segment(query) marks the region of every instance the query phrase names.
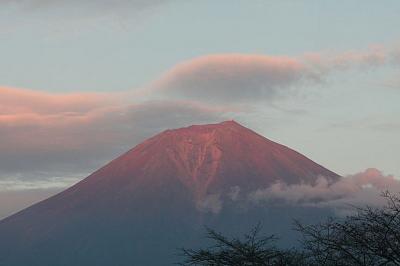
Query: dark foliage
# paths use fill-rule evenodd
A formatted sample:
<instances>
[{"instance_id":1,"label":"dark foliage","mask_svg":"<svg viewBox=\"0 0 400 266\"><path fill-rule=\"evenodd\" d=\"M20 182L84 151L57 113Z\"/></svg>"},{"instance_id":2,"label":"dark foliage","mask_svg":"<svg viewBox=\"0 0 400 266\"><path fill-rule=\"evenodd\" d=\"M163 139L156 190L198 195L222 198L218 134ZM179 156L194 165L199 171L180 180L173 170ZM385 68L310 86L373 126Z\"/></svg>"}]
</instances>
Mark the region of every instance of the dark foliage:
<instances>
[{"instance_id":1,"label":"dark foliage","mask_svg":"<svg viewBox=\"0 0 400 266\"><path fill-rule=\"evenodd\" d=\"M385 191L382 196L387 200L386 206L379 208L368 207L355 208L355 214L342 219L331 218L322 223L311 225L305 225L295 220L295 228L302 236L300 249L283 250L276 247L276 240L275 236L260 237L260 225L256 226L253 230L242 239L235 238L230 239L211 229L207 229L209 238L216 244L206 249L195 250L187 249L182 250L185 260L181 265L237 266L296 265L346 266L355 265L365 266L376 265L400 265L400 198Z\"/></svg>"},{"instance_id":2,"label":"dark foliage","mask_svg":"<svg viewBox=\"0 0 400 266\"><path fill-rule=\"evenodd\" d=\"M385 191L382 196L387 199L387 204L381 208L374 208L370 207L356 208L356 214L352 215L340 220L332 219L320 224L306 226L296 221L296 230L302 233L303 238L302 242L304 250L308 253L310 259L318 265L400 265L400 198Z\"/></svg>"},{"instance_id":3,"label":"dark foliage","mask_svg":"<svg viewBox=\"0 0 400 266\"><path fill-rule=\"evenodd\" d=\"M245 235L243 239L234 238L230 239L211 229L207 229L209 239L213 240L216 244L206 249L195 250L187 249L182 249L184 258L185 256L185 261L180 265L213 265L217 266L228 265L236 266L253 265L267 266L272 265L298 265L299 258L302 258L302 254L291 250L283 251L278 249L275 245L276 238L272 236L263 237L259 236L260 232L261 226L257 225L250 233Z\"/></svg>"}]
</instances>

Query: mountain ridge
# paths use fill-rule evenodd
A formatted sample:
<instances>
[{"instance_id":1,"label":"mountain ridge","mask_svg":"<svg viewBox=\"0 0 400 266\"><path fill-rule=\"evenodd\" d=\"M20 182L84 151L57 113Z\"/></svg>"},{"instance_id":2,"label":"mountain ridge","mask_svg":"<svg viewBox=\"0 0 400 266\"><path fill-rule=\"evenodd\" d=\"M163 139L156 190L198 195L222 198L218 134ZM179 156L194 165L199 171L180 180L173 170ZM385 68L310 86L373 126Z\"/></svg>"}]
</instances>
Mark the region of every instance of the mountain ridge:
<instances>
[{"instance_id":1,"label":"mountain ridge","mask_svg":"<svg viewBox=\"0 0 400 266\"><path fill-rule=\"evenodd\" d=\"M58 194L0 221L0 266L3 259L9 265L89 265L160 265L159 259L166 258L171 251L159 242L169 246L187 243L191 245L198 242L198 234L204 225L213 224L236 230L242 229L253 220L262 219L270 220L270 228L276 228L281 221L274 222L274 218L288 217L289 213L281 209L273 210L281 214L270 216L273 209L259 209L255 207L246 215L232 202L223 206L205 206L209 204L217 204L236 188L244 195L261 188L265 188L277 182L283 182L287 184L314 184L319 176L323 176L333 183L341 177L290 148L274 142L233 121L226 121L219 124L197 125L171 130L166 130L144 141L68 189ZM117 264L112 260L121 256L126 259ZM154 246L160 258L151 256Z\"/></svg>"},{"instance_id":2,"label":"mountain ridge","mask_svg":"<svg viewBox=\"0 0 400 266\"><path fill-rule=\"evenodd\" d=\"M221 189L225 186L245 186L249 182L256 182L252 188L266 187L275 182L282 181L289 184L303 183L313 184L320 174L329 179L336 180L339 176L297 152L285 146L272 141L233 121L225 121L217 124L197 125L175 129L168 129L146 140L89 176L85 182L94 184L104 179L118 180L131 187L147 183L155 185L164 177L177 178L198 200L208 193L213 193Z\"/></svg>"}]
</instances>

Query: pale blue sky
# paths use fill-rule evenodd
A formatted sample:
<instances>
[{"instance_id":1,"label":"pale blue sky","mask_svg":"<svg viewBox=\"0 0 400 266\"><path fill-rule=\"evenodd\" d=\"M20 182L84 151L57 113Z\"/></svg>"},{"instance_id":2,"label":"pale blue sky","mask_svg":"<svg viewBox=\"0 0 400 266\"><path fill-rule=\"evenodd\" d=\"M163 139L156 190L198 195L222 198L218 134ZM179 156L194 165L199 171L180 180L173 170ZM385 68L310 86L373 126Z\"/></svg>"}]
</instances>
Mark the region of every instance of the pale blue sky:
<instances>
[{"instance_id":1,"label":"pale blue sky","mask_svg":"<svg viewBox=\"0 0 400 266\"><path fill-rule=\"evenodd\" d=\"M385 1L379 4L374 1L250 1L173 1L169 3L158 3L144 9L137 10L135 4L125 4L112 8L100 4L86 5L72 0L70 4L43 5L38 7L32 7L21 4L2 4L0 11L0 55L2 62L0 69L0 81L4 85L32 88L50 91L117 90L140 87L155 79L164 71L178 62L202 55L217 53L252 53L274 55L297 55L311 51L362 49L371 44L398 42L398 32L400 5L399 1Z\"/></svg>"}]
</instances>

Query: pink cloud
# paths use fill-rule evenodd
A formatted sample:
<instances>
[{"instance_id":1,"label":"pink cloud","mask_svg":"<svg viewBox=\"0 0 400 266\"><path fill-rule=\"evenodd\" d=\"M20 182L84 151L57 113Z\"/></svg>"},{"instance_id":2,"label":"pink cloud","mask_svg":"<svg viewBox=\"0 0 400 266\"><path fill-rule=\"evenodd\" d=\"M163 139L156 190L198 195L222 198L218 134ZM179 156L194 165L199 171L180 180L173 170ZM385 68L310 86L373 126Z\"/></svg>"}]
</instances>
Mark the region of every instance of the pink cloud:
<instances>
[{"instance_id":1,"label":"pink cloud","mask_svg":"<svg viewBox=\"0 0 400 266\"><path fill-rule=\"evenodd\" d=\"M365 50L347 51L338 53L332 52L311 52L296 57L280 56L272 56L256 54L222 54L208 55L192 59L178 64L166 72L157 80L151 84L152 91L160 94L164 97L182 98L217 103L240 103L252 101L273 101L282 97L289 97L297 92L297 90L307 85L321 81L332 72L345 71L349 69L366 69L400 63L399 49L387 47L380 45L374 45Z\"/></svg>"},{"instance_id":2,"label":"pink cloud","mask_svg":"<svg viewBox=\"0 0 400 266\"><path fill-rule=\"evenodd\" d=\"M117 95L101 93L81 93L59 94L53 94L30 90L5 87L0 87L0 114L6 114L18 112L19 113L52 113L69 112L72 110L75 112L85 112L105 105L109 105L117 99Z\"/></svg>"},{"instance_id":3,"label":"pink cloud","mask_svg":"<svg viewBox=\"0 0 400 266\"><path fill-rule=\"evenodd\" d=\"M63 169L80 169L84 172L92 170L133 146L143 139L164 129L181 126L191 123L217 122L226 110L188 101L150 101L138 102L138 98L126 99L128 94L108 93L54 94L9 88L0 88L0 170L0 177L7 175L36 170L45 172L51 168L56 171Z\"/></svg>"},{"instance_id":4,"label":"pink cloud","mask_svg":"<svg viewBox=\"0 0 400 266\"><path fill-rule=\"evenodd\" d=\"M93 157L92 161L112 157L134 145L139 141L165 128L178 127L189 124L214 122L237 115L245 107L257 105L241 105L245 103L257 103L262 100L272 101L292 95L307 82L317 82L332 71L338 71L357 66L373 67L396 62L398 50L377 46L366 50L336 54L328 53L317 53L295 57L235 54L225 54L204 56L178 64L140 93L85 93L55 94L30 90L0 87L0 169L9 171L32 167L52 166L56 169L59 162L67 163L69 168L75 164L88 165L87 160Z\"/></svg>"},{"instance_id":5,"label":"pink cloud","mask_svg":"<svg viewBox=\"0 0 400 266\"><path fill-rule=\"evenodd\" d=\"M152 84L152 88L166 96L170 96L182 98L191 98L199 100L228 102L232 100L239 101L256 100L263 96L267 99L277 97L280 93L280 89L284 87L286 88L298 82L309 74L303 63L294 58L259 55L231 54L219 54L200 57L178 64L170 70L165 73L161 78Z\"/></svg>"}]
</instances>

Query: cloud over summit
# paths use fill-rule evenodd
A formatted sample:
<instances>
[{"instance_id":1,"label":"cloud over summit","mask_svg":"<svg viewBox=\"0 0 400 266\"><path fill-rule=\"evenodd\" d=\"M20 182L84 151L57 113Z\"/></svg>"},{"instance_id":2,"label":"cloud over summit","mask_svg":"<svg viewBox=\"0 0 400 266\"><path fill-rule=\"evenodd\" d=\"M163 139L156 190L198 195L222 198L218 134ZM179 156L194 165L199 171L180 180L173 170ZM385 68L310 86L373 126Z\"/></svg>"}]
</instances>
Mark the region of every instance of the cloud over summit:
<instances>
[{"instance_id":1,"label":"cloud over summit","mask_svg":"<svg viewBox=\"0 0 400 266\"><path fill-rule=\"evenodd\" d=\"M316 52L306 53L296 57L263 55L259 54L215 54L198 57L178 64L167 71L157 80L150 85L154 92L160 93L164 97L181 98L216 103L252 103L265 101L269 102L279 99L293 96L306 85L310 85L321 82L331 73L355 69L368 69L393 64L400 64L399 49L380 46L373 46L365 50L355 51L347 51L339 53Z\"/></svg>"},{"instance_id":2,"label":"cloud over summit","mask_svg":"<svg viewBox=\"0 0 400 266\"><path fill-rule=\"evenodd\" d=\"M55 176L70 175L71 168L78 173L94 170L106 161L130 148L145 138L167 128L183 126L192 123L203 123L221 120L221 115L227 110L193 102L180 100L160 101L142 101L130 95L131 99L126 101L127 94L111 93L54 94L13 88L0 88L0 155L0 179L14 177L32 179L44 179Z\"/></svg>"},{"instance_id":3,"label":"cloud over summit","mask_svg":"<svg viewBox=\"0 0 400 266\"><path fill-rule=\"evenodd\" d=\"M161 93L167 96L189 98L214 102L225 102L236 101L241 102L252 101L260 99L269 99L277 97L281 94L281 89L285 89L300 81L308 76L307 70L301 62L295 59L287 57L277 57L261 55L231 54L222 54L199 57L179 64L168 71L152 85Z\"/></svg>"},{"instance_id":4,"label":"cloud over summit","mask_svg":"<svg viewBox=\"0 0 400 266\"><path fill-rule=\"evenodd\" d=\"M318 82L334 71L342 71L356 67L375 67L399 62L399 50L378 47L360 51L334 54L312 53L301 55L297 57L243 54L218 54L202 56L177 64L144 89L144 94L114 93L98 93L88 92L68 94L58 94L5 87L0 87L0 150L0 177L23 176L27 173L44 172L52 172L44 175L62 175L54 169L70 169L73 164L79 173L93 170L107 160L130 148L145 138L167 128L180 127L189 124L211 123L257 112L257 106L261 105L265 109L288 97L292 97L307 84ZM276 187L281 190L294 189L288 188ZM320 187L326 186L321 179Z\"/></svg>"}]
</instances>

